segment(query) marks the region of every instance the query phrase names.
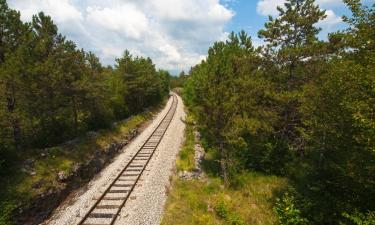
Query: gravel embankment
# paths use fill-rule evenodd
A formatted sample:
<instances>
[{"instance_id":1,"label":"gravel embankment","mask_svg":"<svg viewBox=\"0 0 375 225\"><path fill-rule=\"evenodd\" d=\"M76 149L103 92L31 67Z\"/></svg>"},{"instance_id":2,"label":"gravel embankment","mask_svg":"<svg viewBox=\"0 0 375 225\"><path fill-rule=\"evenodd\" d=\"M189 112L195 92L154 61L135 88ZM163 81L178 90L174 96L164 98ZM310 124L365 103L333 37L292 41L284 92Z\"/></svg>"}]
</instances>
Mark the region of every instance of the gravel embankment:
<instances>
[{"instance_id":1,"label":"gravel embankment","mask_svg":"<svg viewBox=\"0 0 375 225\"><path fill-rule=\"evenodd\" d=\"M177 154L183 142L185 125L182 120L186 119L182 99L178 97L179 102L173 119L164 137L160 143L153 157L146 168L137 185L131 194L129 199L117 219L115 224L141 225L150 224L159 224L161 219L165 202L167 197L166 191L170 184L169 178L172 174ZM159 113L151 124L131 143L125 147L120 155L116 157L112 163L95 177L88 185L77 192L72 200L61 205L56 211L50 220L45 224L58 225L64 225L77 224L84 215L94 203L94 199L100 196L100 194L128 162L135 153L151 134L168 110L172 102L171 98L164 109Z\"/></svg>"}]
</instances>

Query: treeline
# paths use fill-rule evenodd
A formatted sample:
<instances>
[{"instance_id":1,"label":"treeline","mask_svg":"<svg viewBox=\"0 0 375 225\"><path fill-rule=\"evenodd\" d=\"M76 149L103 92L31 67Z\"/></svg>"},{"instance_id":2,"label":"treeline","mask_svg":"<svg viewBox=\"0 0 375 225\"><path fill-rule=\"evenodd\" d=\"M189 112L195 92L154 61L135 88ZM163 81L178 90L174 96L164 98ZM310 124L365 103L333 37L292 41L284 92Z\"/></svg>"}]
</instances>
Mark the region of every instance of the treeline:
<instances>
[{"instance_id":1,"label":"treeline","mask_svg":"<svg viewBox=\"0 0 375 225\"><path fill-rule=\"evenodd\" d=\"M89 130L108 127L113 121L120 120L141 111L147 107L160 103L169 91L169 73L165 71L157 71L150 58L134 57L126 50L121 58L117 59L114 67L104 67L93 53L78 49L74 42L68 40L58 32L58 29L49 16L42 13L34 15L30 23L25 23L20 20L20 13L9 8L5 0L0 0L0 147L0 160L2 164L9 154L23 151L28 148L37 148L55 145L78 136Z\"/></svg>"},{"instance_id":2,"label":"treeline","mask_svg":"<svg viewBox=\"0 0 375 225\"><path fill-rule=\"evenodd\" d=\"M170 79L170 87L172 90L176 88L181 88L183 87L186 80L188 76L184 71L181 71L178 76L171 76Z\"/></svg>"},{"instance_id":3,"label":"treeline","mask_svg":"<svg viewBox=\"0 0 375 225\"><path fill-rule=\"evenodd\" d=\"M215 43L208 51L208 58L192 69L184 89L185 100L196 118L208 147L216 149L219 155L222 174L227 184L236 183L236 174L243 170L254 170L286 176L290 178L293 187L278 204L277 212L282 224L373 224L375 220L375 26L375 5L368 7L361 4L359 0L344 0L352 13L352 17L343 17L348 26L345 30L329 34L328 41L319 40L317 36L321 30L315 24L325 18L325 12L318 7L313 0L287 0L284 8L278 8L279 14L277 18L270 17L264 28L259 31L259 36L266 44L258 49L254 47L250 37L244 32L230 35L227 41Z\"/></svg>"}]
</instances>

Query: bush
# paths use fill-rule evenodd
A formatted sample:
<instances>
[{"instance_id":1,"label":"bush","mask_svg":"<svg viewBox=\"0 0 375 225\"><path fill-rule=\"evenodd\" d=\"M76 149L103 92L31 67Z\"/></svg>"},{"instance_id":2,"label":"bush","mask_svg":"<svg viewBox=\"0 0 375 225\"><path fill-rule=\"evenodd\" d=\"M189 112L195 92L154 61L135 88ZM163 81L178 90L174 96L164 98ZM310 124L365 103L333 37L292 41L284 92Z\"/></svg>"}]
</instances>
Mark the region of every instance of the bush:
<instances>
[{"instance_id":1,"label":"bush","mask_svg":"<svg viewBox=\"0 0 375 225\"><path fill-rule=\"evenodd\" d=\"M375 211L370 211L365 214L357 211L351 214L347 213L343 213L343 216L349 221L341 224L345 224L362 225L371 225L375 224Z\"/></svg>"},{"instance_id":2,"label":"bush","mask_svg":"<svg viewBox=\"0 0 375 225\"><path fill-rule=\"evenodd\" d=\"M217 216L221 218L222 219L226 220L228 224L233 225L245 225L247 224L236 212L229 209L229 207L228 203L223 200L220 200L215 206L214 208Z\"/></svg>"},{"instance_id":3,"label":"bush","mask_svg":"<svg viewBox=\"0 0 375 225\"><path fill-rule=\"evenodd\" d=\"M229 214L229 211L227 203L224 201L222 200L220 201L216 204L214 208L216 213L220 218L224 219L228 218Z\"/></svg>"},{"instance_id":4,"label":"bush","mask_svg":"<svg viewBox=\"0 0 375 225\"><path fill-rule=\"evenodd\" d=\"M230 225L246 225L247 223L240 217L236 214L231 214L228 221Z\"/></svg>"},{"instance_id":5,"label":"bush","mask_svg":"<svg viewBox=\"0 0 375 225\"><path fill-rule=\"evenodd\" d=\"M308 223L307 219L301 217L301 212L296 206L296 202L295 197L291 195L288 192L284 194L284 195L281 199L277 199L276 204L274 208L274 210L277 215L279 222L279 224L284 225L304 225Z\"/></svg>"},{"instance_id":6,"label":"bush","mask_svg":"<svg viewBox=\"0 0 375 225\"><path fill-rule=\"evenodd\" d=\"M10 222L12 217L12 213L17 206L14 203L6 201L1 203L0 204L0 225L8 225L13 224Z\"/></svg>"}]
</instances>

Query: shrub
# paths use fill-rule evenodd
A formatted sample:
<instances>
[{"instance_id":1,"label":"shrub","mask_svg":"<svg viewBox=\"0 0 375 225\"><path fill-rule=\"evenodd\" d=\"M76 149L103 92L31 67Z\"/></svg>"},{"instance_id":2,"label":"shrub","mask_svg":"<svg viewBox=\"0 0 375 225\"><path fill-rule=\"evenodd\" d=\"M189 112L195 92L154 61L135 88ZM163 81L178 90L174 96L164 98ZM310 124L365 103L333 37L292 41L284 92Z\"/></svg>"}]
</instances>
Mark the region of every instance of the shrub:
<instances>
[{"instance_id":1,"label":"shrub","mask_svg":"<svg viewBox=\"0 0 375 225\"><path fill-rule=\"evenodd\" d=\"M301 212L296 206L296 202L295 197L291 195L288 192L284 194L284 195L281 199L277 199L276 204L274 208L274 210L277 215L279 222L279 224L286 225L304 225L308 223L308 220L304 218L301 216Z\"/></svg>"},{"instance_id":2,"label":"shrub","mask_svg":"<svg viewBox=\"0 0 375 225\"><path fill-rule=\"evenodd\" d=\"M227 203L224 201L222 200L220 201L216 204L214 208L216 213L219 217L224 219L228 218L229 214L229 211Z\"/></svg>"},{"instance_id":3,"label":"shrub","mask_svg":"<svg viewBox=\"0 0 375 225\"><path fill-rule=\"evenodd\" d=\"M5 202L0 203L0 225L8 225L13 224L10 222L12 217L12 213L17 206L12 202L5 201Z\"/></svg>"},{"instance_id":4,"label":"shrub","mask_svg":"<svg viewBox=\"0 0 375 225\"><path fill-rule=\"evenodd\" d=\"M342 216L348 220L348 223L341 223L344 224L363 225L371 225L375 224L375 211L370 211L364 214L357 211L355 211L355 212L351 214L347 213L343 213Z\"/></svg>"}]
</instances>

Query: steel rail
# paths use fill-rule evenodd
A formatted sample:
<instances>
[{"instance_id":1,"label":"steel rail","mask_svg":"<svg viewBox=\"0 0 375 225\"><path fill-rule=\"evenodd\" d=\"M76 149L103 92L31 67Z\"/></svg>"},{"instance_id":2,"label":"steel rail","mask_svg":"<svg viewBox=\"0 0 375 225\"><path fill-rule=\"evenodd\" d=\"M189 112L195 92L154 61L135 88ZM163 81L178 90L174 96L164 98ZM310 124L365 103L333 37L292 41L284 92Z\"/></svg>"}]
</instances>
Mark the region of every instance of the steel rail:
<instances>
[{"instance_id":1,"label":"steel rail","mask_svg":"<svg viewBox=\"0 0 375 225\"><path fill-rule=\"evenodd\" d=\"M113 225L132 192L139 180L160 143L164 136L170 124L174 117L178 102L178 98L172 93L172 103L168 111L159 123L152 133L138 150L136 153L106 189L100 196L81 220L77 225L97 225L97 223L85 223L90 218L90 214L94 218L106 218L110 219L108 225ZM99 205L103 200L106 201L105 196L109 193L127 193L125 197L121 198L122 202L120 205L109 205L107 209L112 208L117 208L116 213L92 213L96 209L104 209L105 205L100 207ZM141 172L136 174L131 174L130 173L131 177L137 176L133 184L122 184L122 187L130 187L130 190L116 190L119 192L112 192L114 191L110 192L113 187L121 187L121 184L115 185L117 181L124 181L119 178L123 177L130 176L123 173L128 171L132 172L136 171ZM134 161L138 160L147 160L145 164L139 165L131 165ZM142 153L142 150L146 150L151 153ZM158 140L156 141L149 141L153 138ZM145 146L151 143L152 145ZM142 168L141 171L137 168ZM102 222L100 225L104 225ZM161 129L164 125L165 127Z\"/></svg>"}]
</instances>

